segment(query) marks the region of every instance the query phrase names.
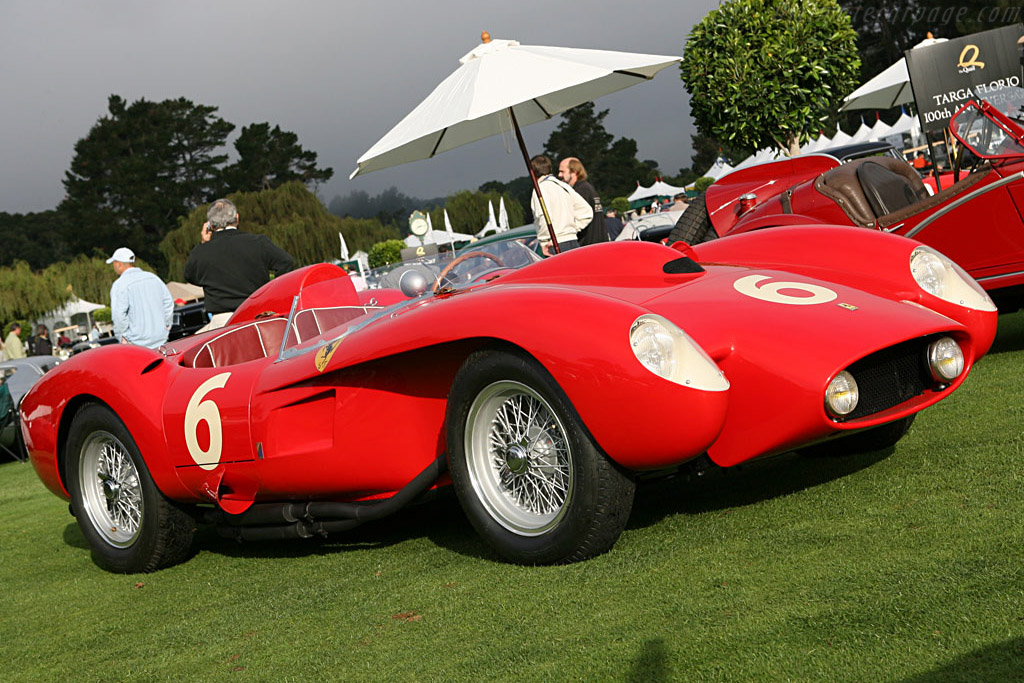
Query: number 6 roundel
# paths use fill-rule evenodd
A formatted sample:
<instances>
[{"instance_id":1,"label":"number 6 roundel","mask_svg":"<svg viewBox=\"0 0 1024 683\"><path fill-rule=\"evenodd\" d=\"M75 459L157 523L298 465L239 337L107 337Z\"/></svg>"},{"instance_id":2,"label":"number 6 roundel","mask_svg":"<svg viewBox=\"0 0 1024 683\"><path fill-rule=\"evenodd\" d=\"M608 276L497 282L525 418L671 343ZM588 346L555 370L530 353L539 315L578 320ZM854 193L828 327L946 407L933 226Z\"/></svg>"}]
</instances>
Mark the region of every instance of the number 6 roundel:
<instances>
[{"instance_id":1,"label":"number 6 roundel","mask_svg":"<svg viewBox=\"0 0 1024 683\"><path fill-rule=\"evenodd\" d=\"M787 281L779 281L760 285L762 281L772 279L766 275L749 275L736 280L733 286L740 293L753 298L769 302L792 305L810 305L827 303L836 299L839 295L834 291L825 287L808 283L803 283ZM783 293L784 290L800 292L805 296L795 296Z\"/></svg>"},{"instance_id":2,"label":"number 6 roundel","mask_svg":"<svg viewBox=\"0 0 1024 683\"><path fill-rule=\"evenodd\" d=\"M223 444L221 418L218 406L212 399L203 399L211 390L223 388L231 374L227 372L215 376L205 381L198 387L188 403L184 419L184 433L187 447L194 462L205 470L212 470L220 463ZM199 423L205 421L209 430L209 447L205 450L198 444L197 433Z\"/></svg>"}]
</instances>

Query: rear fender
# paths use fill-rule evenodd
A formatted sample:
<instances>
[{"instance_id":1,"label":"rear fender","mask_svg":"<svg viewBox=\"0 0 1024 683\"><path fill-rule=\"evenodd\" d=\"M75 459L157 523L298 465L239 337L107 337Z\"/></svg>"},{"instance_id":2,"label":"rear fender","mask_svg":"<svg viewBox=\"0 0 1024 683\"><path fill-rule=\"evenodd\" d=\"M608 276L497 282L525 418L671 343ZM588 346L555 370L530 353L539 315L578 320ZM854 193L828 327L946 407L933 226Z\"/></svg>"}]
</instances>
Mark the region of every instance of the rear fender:
<instances>
[{"instance_id":1,"label":"rear fender","mask_svg":"<svg viewBox=\"0 0 1024 683\"><path fill-rule=\"evenodd\" d=\"M100 403L111 409L129 430L148 466L151 475L160 490L170 497L187 495L171 466L162 466L169 462L161 421L164 393L174 366L160 354L152 350L137 346L115 345L95 349L69 359L41 379L22 402L22 415L26 432L31 433L31 455L34 466L48 488L59 495L67 497L64 455L71 423L79 407L87 403Z\"/></svg>"},{"instance_id":2,"label":"rear fender","mask_svg":"<svg viewBox=\"0 0 1024 683\"><path fill-rule=\"evenodd\" d=\"M726 235L740 218L739 207L739 197L745 194L756 194L756 204L762 204L797 184L815 177L840 164L836 159L830 156L813 154L756 165L731 172L707 188L705 196L710 220L718 235Z\"/></svg>"}]
</instances>

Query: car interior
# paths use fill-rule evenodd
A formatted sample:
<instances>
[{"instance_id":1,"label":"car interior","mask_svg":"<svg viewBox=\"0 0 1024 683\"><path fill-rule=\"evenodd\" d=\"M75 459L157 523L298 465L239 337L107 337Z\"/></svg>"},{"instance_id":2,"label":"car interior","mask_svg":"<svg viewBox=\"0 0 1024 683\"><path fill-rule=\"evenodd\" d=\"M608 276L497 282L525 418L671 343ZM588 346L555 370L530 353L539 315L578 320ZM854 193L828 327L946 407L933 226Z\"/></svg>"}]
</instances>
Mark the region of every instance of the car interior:
<instances>
[{"instance_id":1,"label":"car interior","mask_svg":"<svg viewBox=\"0 0 1024 683\"><path fill-rule=\"evenodd\" d=\"M985 166L935 195L930 195L916 170L904 161L890 157L878 156L859 159L843 164L824 173L815 180L815 188L822 194L836 202L856 225L864 227L886 227L917 213L945 201L951 196L961 193L983 180L990 168Z\"/></svg>"}]
</instances>

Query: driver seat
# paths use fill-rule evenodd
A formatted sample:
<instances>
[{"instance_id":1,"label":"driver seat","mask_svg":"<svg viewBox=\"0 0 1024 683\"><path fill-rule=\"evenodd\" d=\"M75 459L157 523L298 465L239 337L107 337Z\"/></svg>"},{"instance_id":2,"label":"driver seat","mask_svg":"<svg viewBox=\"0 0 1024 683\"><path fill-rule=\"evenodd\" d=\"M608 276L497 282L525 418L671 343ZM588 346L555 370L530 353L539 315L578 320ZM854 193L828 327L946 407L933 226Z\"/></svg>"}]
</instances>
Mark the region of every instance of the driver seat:
<instances>
[{"instance_id":1,"label":"driver seat","mask_svg":"<svg viewBox=\"0 0 1024 683\"><path fill-rule=\"evenodd\" d=\"M929 196L918 174L905 163L888 157L869 158L857 167L856 173L865 197L876 218L882 217L911 205Z\"/></svg>"}]
</instances>

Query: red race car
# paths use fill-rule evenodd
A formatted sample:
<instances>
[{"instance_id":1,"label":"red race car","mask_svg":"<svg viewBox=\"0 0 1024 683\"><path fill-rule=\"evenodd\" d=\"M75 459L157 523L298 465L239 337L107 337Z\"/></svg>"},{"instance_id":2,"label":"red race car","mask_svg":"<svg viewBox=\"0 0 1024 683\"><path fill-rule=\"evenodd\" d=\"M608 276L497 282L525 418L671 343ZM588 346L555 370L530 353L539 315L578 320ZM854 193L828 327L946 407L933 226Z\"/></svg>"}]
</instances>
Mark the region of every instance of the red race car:
<instances>
[{"instance_id":1,"label":"red race car","mask_svg":"<svg viewBox=\"0 0 1024 683\"><path fill-rule=\"evenodd\" d=\"M943 179L942 190L931 196L916 170L902 159L886 156L867 157L844 163L827 155L813 154L759 165L732 172L709 187L704 197L693 202L670 235L669 242L681 240L692 244L769 227L809 223L844 224L900 234L932 246L965 268L990 294L1002 310L1013 311L1024 305L1024 89L1006 88L965 105L951 118L950 131L962 145L953 174Z\"/></svg>"},{"instance_id":2,"label":"red race car","mask_svg":"<svg viewBox=\"0 0 1024 683\"><path fill-rule=\"evenodd\" d=\"M543 261L516 241L497 242L450 257L403 264L392 274L400 287L358 291L340 268L320 263L274 279L245 302L225 328L171 342L159 352L129 345L106 346L71 358L37 382L21 403L25 444L44 484L70 505L99 565L116 572L150 571L186 558L197 520L239 539L310 537L347 529L392 512L433 488L451 483L472 525L503 557L518 563L558 563L583 559L610 549L628 521L637 473L677 468L705 453L720 467L804 447L886 448L902 437L917 412L951 394L994 340L996 309L980 286L935 250L894 235L812 226L757 233L690 248L639 242L607 243L574 250Z\"/></svg>"}]
</instances>

